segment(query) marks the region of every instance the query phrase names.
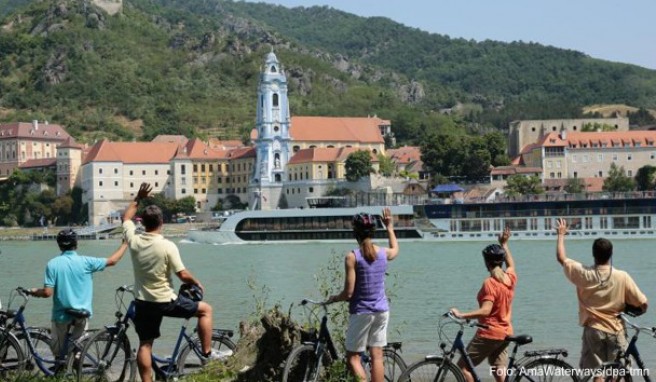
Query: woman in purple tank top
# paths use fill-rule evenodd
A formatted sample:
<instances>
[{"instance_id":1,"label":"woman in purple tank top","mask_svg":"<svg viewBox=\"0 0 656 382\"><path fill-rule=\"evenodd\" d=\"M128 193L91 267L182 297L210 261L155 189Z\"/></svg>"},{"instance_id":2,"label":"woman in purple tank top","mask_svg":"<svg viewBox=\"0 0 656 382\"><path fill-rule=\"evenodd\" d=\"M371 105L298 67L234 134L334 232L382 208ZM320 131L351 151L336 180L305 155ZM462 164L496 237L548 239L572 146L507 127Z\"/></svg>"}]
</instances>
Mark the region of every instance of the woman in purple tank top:
<instances>
[{"instance_id":1,"label":"woman in purple tank top","mask_svg":"<svg viewBox=\"0 0 656 382\"><path fill-rule=\"evenodd\" d=\"M371 359L371 382L384 381L383 348L387 343L386 335L389 316L389 309L384 280L388 262L394 259L398 254L398 245L393 226L393 221L390 209L385 207L382 217L382 221L386 227L389 241L389 248L375 246L372 241L376 228L376 221L373 215L361 213L354 216L352 221L354 234L359 246L345 256L345 281L343 290L338 294L330 297L326 302L349 301L349 324L346 336L346 346L348 363L353 375L362 380L366 380L366 375L360 360L360 354L369 348Z\"/></svg>"}]
</instances>

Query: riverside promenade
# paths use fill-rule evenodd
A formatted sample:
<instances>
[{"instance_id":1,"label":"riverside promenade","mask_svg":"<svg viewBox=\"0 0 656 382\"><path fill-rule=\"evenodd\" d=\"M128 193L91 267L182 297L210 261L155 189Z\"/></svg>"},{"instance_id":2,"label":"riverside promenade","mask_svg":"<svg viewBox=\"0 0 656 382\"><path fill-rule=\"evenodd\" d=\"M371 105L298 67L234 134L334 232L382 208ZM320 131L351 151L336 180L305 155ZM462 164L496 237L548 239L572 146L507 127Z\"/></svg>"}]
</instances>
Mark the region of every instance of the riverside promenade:
<instances>
[{"instance_id":1,"label":"riverside promenade","mask_svg":"<svg viewBox=\"0 0 656 382\"><path fill-rule=\"evenodd\" d=\"M47 230L42 227L0 227L0 241L21 241L44 240L54 240L58 232L63 229L70 227L66 226L50 226ZM192 228L198 228L205 225L201 223L180 223L178 224L165 224L163 230L163 236L170 238L185 238L188 230ZM120 235L120 226L115 234L109 234L109 237L101 237L104 238L110 238L116 235ZM79 227L71 227L75 229Z\"/></svg>"}]
</instances>

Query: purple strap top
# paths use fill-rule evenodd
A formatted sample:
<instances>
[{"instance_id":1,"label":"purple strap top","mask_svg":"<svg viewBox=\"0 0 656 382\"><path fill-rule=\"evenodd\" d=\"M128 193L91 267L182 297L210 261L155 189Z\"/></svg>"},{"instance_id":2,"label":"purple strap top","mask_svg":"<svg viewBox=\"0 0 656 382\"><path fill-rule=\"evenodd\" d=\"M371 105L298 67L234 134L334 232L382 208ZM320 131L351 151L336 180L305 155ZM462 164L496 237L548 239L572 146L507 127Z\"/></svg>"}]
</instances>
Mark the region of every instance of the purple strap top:
<instances>
[{"instance_id":1,"label":"purple strap top","mask_svg":"<svg viewBox=\"0 0 656 382\"><path fill-rule=\"evenodd\" d=\"M359 248L353 251L356 258L356 263L355 270L356 274L355 289L349 303L349 312L352 314L365 314L370 313L385 312L389 310L388 301L385 292L385 273L387 269L387 256L385 248L380 247L378 251L376 260L370 263L364 258Z\"/></svg>"}]
</instances>

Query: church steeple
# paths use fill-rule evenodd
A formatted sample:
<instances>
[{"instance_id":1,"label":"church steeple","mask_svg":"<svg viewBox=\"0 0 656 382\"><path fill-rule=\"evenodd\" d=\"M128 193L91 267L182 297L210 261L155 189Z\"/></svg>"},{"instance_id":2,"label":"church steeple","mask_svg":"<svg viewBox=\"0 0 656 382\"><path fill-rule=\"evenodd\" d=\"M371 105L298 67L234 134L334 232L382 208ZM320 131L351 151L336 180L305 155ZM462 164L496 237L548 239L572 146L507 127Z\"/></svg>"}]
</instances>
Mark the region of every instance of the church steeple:
<instances>
[{"instance_id":1,"label":"church steeple","mask_svg":"<svg viewBox=\"0 0 656 382\"><path fill-rule=\"evenodd\" d=\"M257 150L257 160L252 183L258 185L261 200L255 202L265 208L263 195L267 187L281 188L285 170L289 157L291 137L289 135L289 126L290 122L289 105L287 95L287 80L283 70L274 52L272 50L266 57L260 76L260 80L258 88L258 99L256 123L257 135L255 142ZM267 203L272 205L272 201L267 198Z\"/></svg>"}]
</instances>

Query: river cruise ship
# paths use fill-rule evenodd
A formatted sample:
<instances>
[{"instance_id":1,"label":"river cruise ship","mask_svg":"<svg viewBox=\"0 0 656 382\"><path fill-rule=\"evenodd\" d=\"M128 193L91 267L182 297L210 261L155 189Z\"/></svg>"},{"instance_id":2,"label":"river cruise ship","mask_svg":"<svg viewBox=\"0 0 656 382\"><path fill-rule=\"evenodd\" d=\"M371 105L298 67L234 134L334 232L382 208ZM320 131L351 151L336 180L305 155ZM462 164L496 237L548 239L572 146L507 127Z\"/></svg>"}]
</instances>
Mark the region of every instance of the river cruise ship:
<instances>
[{"instance_id":1,"label":"river cruise ship","mask_svg":"<svg viewBox=\"0 0 656 382\"><path fill-rule=\"evenodd\" d=\"M486 241L495 240L497 234L507 226L513 231L513 240L545 240L555 236L556 219L563 217L569 222L571 239L591 239L597 237L620 238L656 238L656 200L653 193L632 193L620 194L599 193L585 194L542 195L512 199L500 197L493 202L480 202L460 203L456 200L444 199L429 200L424 204L391 206L395 221L395 231L399 240L456 241ZM380 217L383 206L289 209L239 212L228 217L217 227L189 230L188 239L194 242L216 244L232 244L278 242L307 242L314 241L337 242L349 242L353 240L351 225L352 216L360 211L379 216L378 239L385 239L385 231Z\"/></svg>"}]
</instances>

